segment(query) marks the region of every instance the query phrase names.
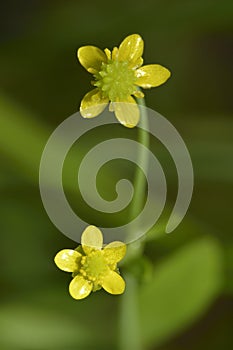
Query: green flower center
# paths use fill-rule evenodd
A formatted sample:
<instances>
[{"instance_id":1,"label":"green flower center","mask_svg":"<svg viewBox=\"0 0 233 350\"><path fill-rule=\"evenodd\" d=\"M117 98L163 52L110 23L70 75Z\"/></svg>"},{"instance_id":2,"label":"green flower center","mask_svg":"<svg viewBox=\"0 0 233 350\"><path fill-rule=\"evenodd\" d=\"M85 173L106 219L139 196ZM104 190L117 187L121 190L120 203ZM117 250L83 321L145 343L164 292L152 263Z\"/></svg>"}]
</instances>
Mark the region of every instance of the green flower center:
<instances>
[{"instance_id":1,"label":"green flower center","mask_svg":"<svg viewBox=\"0 0 233 350\"><path fill-rule=\"evenodd\" d=\"M100 282L102 278L103 277L108 273L109 269L109 268L103 254L103 251L94 251L89 254L90 255L84 256L82 257L81 262L82 267L81 267L80 271L83 276L94 282Z\"/></svg>"},{"instance_id":2,"label":"green flower center","mask_svg":"<svg viewBox=\"0 0 233 350\"><path fill-rule=\"evenodd\" d=\"M136 88L134 84L136 80L135 74L133 70L128 67L128 62L120 62L116 60L107 62L109 63L102 63L101 71L95 75L96 81L94 85L100 89L105 97L106 97L111 101L122 100L126 99L130 95L131 95L135 92Z\"/></svg>"}]
</instances>

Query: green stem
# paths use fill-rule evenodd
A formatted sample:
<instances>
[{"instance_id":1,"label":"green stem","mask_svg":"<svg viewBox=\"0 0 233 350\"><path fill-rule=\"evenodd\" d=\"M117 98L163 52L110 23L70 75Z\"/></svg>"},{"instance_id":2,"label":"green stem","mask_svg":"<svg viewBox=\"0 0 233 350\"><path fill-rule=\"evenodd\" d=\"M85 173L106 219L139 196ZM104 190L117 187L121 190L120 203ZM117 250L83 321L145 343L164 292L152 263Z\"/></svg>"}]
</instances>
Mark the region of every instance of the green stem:
<instances>
[{"instance_id":1,"label":"green stem","mask_svg":"<svg viewBox=\"0 0 233 350\"><path fill-rule=\"evenodd\" d=\"M140 147L138 153L138 165L136 169L134 180L134 196L132 204L130 208L129 219L133 219L137 217L140 212L141 212L144 201L146 185L146 174L148 167L148 158L147 153L144 148ZM149 138L149 134L146 130L148 125L148 119L145 101L145 98L137 99L140 110L140 126L138 129L138 143L142 144L146 148L148 149L150 140ZM128 231L128 242L133 241L135 236L135 229L133 225L131 225L130 233ZM144 172L140 169L144 169Z\"/></svg>"},{"instance_id":2,"label":"green stem","mask_svg":"<svg viewBox=\"0 0 233 350\"><path fill-rule=\"evenodd\" d=\"M134 186L134 191L135 189L133 206L132 208L130 217L133 218L141 211L144 200L145 190L146 186L145 175L138 166L135 173ZM138 142L147 148L149 148L149 136L148 132L143 129L147 129L148 123L148 118L146 108L145 100L146 99L142 98L137 100L140 109L140 122L141 126L138 130ZM147 154L143 148L140 148L138 155L138 162L142 167L146 171L148 167L148 159Z\"/></svg>"},{"instance_id":3,"label":"green stem","mask_svg":"<svg viewBox=\"0 0 233 350\"><path fill-rule=\"evenodd\" d=\"M126 292L121 296L120 309L119 350L126 350L130 349L139 350L143 349L142 341L140 331L140 318L138 306L138 294L139 286L136 277L128 272L125 276L126 282ZM129 217L134 218L141 212L144 201L146 182L145 175L138 165L135 173L134 184L134 198ZM137 99L140 110L141 126L138 130L138 142L147 148L149 148L149 133L142 128L147 129L148 122L148 118L146 110L145 99ZM138 163L145 172L148 167L148 158L144 148L139 148L138 159ZM140 245L136 244L134 248L137 247L134 254L140 254L141 252ZM128 238L133 237L134 232L134 228L130 231Z\"/></svg>"},{"instance_id":4,"label":"green stem","mask_svg":"<svg viewBox=\"0 0 233 350\"><path fill-rule=\"evenodd\" d=\"M119 314L119 350L131 350L129 349L138 350L142 350L141 338L140 331L140 321L139 323L140 317L138 307L138 284L136 278L128 273L124 277L126 284L126 289L124 293L121 297L120 307Z\"/></svg>"}]
</instances>

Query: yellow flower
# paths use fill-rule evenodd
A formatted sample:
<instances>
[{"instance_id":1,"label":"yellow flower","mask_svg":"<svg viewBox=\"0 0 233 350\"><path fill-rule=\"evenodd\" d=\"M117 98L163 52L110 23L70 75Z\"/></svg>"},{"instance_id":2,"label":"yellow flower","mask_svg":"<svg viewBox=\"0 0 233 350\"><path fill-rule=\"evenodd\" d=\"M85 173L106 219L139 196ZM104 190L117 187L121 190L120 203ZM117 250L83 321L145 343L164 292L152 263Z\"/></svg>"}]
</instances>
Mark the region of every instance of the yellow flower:
<instances>
[{"instance_id":1,"label":"yellow flower","mask_svg":"<svg viewBox=\"0 0 233 350\"><path fill-rule=\"evenodd\" d=\"M126 252L126 246L124 243L117 241L112 242L102 249L103 243L103 237L101 232L96 226L88 226L81 235L81 245L74 250L68 249L64 249L57 253L54 260L57 267L66 272L72 272L73 278L69 286L69 292L74 299L82 299L88 296L93 291L99 290L103 287L109 294L122 294L125 289L125 283L117 268L117 264L124 256Z\"/></svg>"},{"instance_id":2,"label":"yellow flower","mask_svg":"<svg viewBox=\"0 0 233 350\"><path fill-rule=\"evenodd\" d=\"M146 88L156 87L164 83L171 75L169 70L159 64L154 64L142 66L143 62L142 56L144 47L143 39L136 33L125 38L120 45L119 48L115 47L112 52L108 49L102 50L94 46L85 46L78 49L77 55L81 64L89 73L93 74L95 80L91 83L96 87L86 94L82 100L80 108L81 115L85 118L93 118L100 114L110 101L110 111L114 111L119 122L125 126L131 128L138 124L140 116L139 109L132 95L138 98L143 98L144 94L140 91L138 87ZM117 102L126 102L124 103L115 103Z\"/></svg>"}]
</instances>

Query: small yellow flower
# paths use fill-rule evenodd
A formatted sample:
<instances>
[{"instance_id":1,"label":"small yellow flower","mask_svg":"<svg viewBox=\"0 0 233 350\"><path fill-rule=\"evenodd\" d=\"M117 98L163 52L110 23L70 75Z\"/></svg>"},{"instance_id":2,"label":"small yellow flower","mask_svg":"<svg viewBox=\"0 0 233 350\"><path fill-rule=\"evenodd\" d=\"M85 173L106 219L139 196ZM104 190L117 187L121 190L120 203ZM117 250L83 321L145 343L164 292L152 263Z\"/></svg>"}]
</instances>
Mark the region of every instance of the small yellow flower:
<instances>
[{"instance_id":1,"label":"small yellow flower","mask_svg":"<svg viewBox=\"0 0 233 350\"><path fill-rule=\"evenodd\" d=\"M122 294L125 289L125 283L117 268L117 264L124 256L126 252L126 246L124 243L117 241L112 242L103 248L103 237L101 232L96 226L88 226L81 235L81 245L74 250L68 249L64 249L57 253L54 260L57 267L66 272L72 272L73 278L69 286L69 292L74 299L82 299L88 296L93 291L99 290L103 287L109 294Z\"/></svg>"},{"instance_id":2,"label":"small yellow flower","mask_svg":"<svg viewBox=\"0 0 233 350\"><path fill-rule=\"evenodd\" d=\"M119 122L125 126L131 128L138 124L140 116L139 109L132 95L138 98L143 98L144 94L137 87L147 88L156 87L164 83L171 75L169 70L159 64L154 64L142 66L143 62L142 56L144 47L143 39L136 33L125 38L120 45L119 48L115 47L112 52L108 49L102 50L94 46L85 46L78 49L77 56L82 66L90 73L94 75L94 80L92 83L96 88L87 93L82 100L80 108L81 115L85 118L93 118L100 114L110 101L110 111L114 111ZM129 107L129 102L133 105ZM126 102L124 103L115 103L117 102Z\"/></svg>"}]
</instances>

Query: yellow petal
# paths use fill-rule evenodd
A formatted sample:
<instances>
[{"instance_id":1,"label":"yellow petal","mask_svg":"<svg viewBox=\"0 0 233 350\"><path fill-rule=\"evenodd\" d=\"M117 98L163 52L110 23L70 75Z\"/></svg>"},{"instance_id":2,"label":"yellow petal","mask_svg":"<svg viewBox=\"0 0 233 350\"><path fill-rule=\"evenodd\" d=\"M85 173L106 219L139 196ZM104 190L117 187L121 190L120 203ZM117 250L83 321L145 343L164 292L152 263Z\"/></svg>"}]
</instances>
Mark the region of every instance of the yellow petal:
<instances>
[{"instance_id":1,"label":"yellow petal","mask_svg":"<svg viewBox=\"0 0 233 350\"><path fill-rule=\"evenodd\" d=\"M144 97L144 93L142 91L138 90L137 90L132 94L136 97L139 98L143 98Z\"/></svg>"},{"instance_id":2,"label":"yellow petal","mask_svg":"<svg viewBox=\"0 0 233 350\"><path fill-rule=\"evenodd\" d=\"M137 79L135 83L135 84L144 88L147 88L156 87L166 82L168 78L169 78L171 74L169 70L166 68L160 65L156 64L151 64L153 65L146 65L136 70L136 75Z\"/></svg>"},{"instance_id":3,"label":"yellow petal","mask_svg":"<svg viewBox=\"0 0 233 350\"><path fill-rule=\"evenodd\" d=\"M107 245L104 249L104 255L107 260L108 263L110 264L114 264L122 260L126 253L126 245L122 242L118 241L114 241Z\"/></svg>"},{"instance_id":4,"label":"yellow petal","mask_svg":"<svg viewBox=\"0 0 233 350\"><path fill-rule=\"evenodd\" d=\"M125 127L131 128L135 127L138 123L140 118L140 114L138 106L135 101L133 97L129 96L128 97L128 98L123 101L121 101L114 103L113 104L116 117L122 125L127 126Z\"/></svg>"},{"instance_id":5,"label":"yellow petal","mask_svg":"<svg viewBox=\"0 0 233 350\"><path fill-rule=\"evenodd\" d=\"M108 293L113 294L121 294L124 292L125 288L125 282L121 276L117 273L113 271L110 271L109 274L106 275L103 280L102 286Z\"/></svg>"},{"instance_id":6,"label":"yellow petal","mask_svg":"<svg viewBox=\"0 0 233 350\"><path fill-rule=\"evenodd\" d=\"M101 92L97 87L89 92L85 95L81 102L80 111L81 115L85 118L92 118L98 116L105 108L108 103L108 99L103 97Z\"/></svg>"},{"instance_id":7,"label":"yellow petal","mask_svg":"<svg viewBox=\"0 0 233 350\"><path fill-rule=\"evenodd\" d=\"M102 248L103 244L103 236L100 230L95 226L91 225L86 228L82 234L81 239L82 248L87 255L92 251L96 249L100 250Z\"/></svg>"},{"instance_id":8,"label":"yellow petal","mask_svg":"<svg viewBox=\"0 0 233 350\"><path fill-rule=\"evenodd\" d=\"M107 48L105 49L104 50L104 51L108 59L111 60L111 51Z\"/></svg>"},{"instance_id":9,"label":"yellow petal","mask_svg":"<svg viewBox=\"0 0 233 350\"><path fill-rule=\"evenodd\" d=\"M68 272L72 272L77 271L79 267L79 263L81 259L82 255L78 252L74 250L68 249L64 249L57 253L54 259L55 263L57 266L59 268L64 271Z\"/></svg>"},{"instance_id":10,"label":"yellow petal","mask_svg":"<svg viewBox=\"0 0 233 350\"><path fill-rule=\"evenodd\" d=\"M143 62L143 58L141 57L136 61L135 61L133 65L130 65L130 68L135 69L136 69L142 66Z\"/></svg>"},{"instance_id":11,"label":"yellow petal","mask_svg":"<svg viewBox=\"0 0 233 350\"><path fill-rule=\"evenodd\" d=\"M71 296L75 299L80 300L78 299L83 299L89 295L91 293L93 285L92 282L85 280L82 276L78 275L77 276L73 278L69 286L69 291Z\"/></svg>"},{"instance_id":12,"label":"yellow petal","mask_svg":"<svg viewBox=\"0 0 233 350\"><path fill-rule=\"evenodd\" d=\"M118 57L119 61L128 61L129 63L129 67L134 67L136 62L140 62L140 59L143 53L144 45L143 39L142 39L140 35L136 34L134 34L125 38L122 42L119 47L119 52Z\"/></svg>"},{"instance_id":13,"label":"yellow petal","mask_svg":"<svg viewBox=\"0 0 233 350\"><path fill-rule=\"evenodd\" d=\"M118 59L119 49L116 47L114 47L112 51L112 60L117 60Z\"/></svg>"},{"instance_id":14,"label":"yellow petal","mask_svg":"<svg viewBox=\"0 0 233 350\"><path fill-rule=\"evenodd\" d=\"M89 72L94 74L101 70L101 66L103 62L107 63L107 57L105 53L100 49L94 46L85 46L80 48L79 48L77 52L77 56L82 66Z\"/></svg>"}]
</instances>

